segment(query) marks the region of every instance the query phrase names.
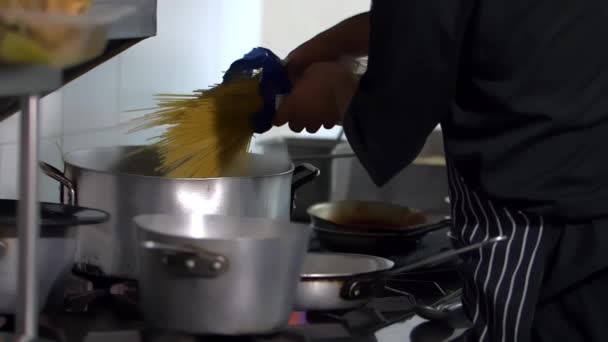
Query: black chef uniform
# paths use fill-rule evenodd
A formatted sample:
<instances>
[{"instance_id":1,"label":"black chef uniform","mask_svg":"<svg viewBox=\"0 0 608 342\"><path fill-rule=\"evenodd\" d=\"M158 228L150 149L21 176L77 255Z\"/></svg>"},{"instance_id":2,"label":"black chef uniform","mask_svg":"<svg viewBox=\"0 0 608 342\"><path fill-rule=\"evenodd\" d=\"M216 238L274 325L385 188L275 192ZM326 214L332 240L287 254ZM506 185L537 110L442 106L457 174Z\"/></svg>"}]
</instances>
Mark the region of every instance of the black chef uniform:
<instances>
[{"instance_id":1,"label":"black chef uniform","mask_svg":"<svg viewBox=\"0 0 608 342\"><path fill-rule=\"evenodd\" d=\"M381 186L415 158L431 130L440 123L444 133L454 221L453 232L464 245L499 235L507 235L509 239L485 250L468 254L462 269L465 280L463 305L474 326L461 339L469 341L607 341L608 334L608 0L534 0L375 0L372 5L370 47L368 67L344 119L345 132L354 150L374 181Z\"/></svg>"}]
</instances>

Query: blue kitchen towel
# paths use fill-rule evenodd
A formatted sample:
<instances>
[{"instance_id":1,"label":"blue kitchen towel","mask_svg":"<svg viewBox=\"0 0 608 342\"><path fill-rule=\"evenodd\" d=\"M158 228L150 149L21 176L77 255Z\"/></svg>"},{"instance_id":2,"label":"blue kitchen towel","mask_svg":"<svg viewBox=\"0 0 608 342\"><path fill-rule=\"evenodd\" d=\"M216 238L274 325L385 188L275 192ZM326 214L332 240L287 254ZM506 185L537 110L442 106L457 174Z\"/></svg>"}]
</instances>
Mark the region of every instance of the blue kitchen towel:
<instances>
[{"instance_id":1,"label":"blue kitchen towel","mask_svg":"<svg viewBox=\"0 0 608 342\"><path fill-rule=\"evenodd\" d=\"M223 77L224 82L228 81L237 76L241 75L251 77L255 71L260 71L261 75L259 85L259 91L263 101L263 106L261 110L253 115L254 133L262 133L269 130L272 126L272 121L281 97L289 93L291 86L286 70L281 59L268 49L259 47L252 50L242 58L232 63L230 67Z\"/></svg>"}]
</instances>

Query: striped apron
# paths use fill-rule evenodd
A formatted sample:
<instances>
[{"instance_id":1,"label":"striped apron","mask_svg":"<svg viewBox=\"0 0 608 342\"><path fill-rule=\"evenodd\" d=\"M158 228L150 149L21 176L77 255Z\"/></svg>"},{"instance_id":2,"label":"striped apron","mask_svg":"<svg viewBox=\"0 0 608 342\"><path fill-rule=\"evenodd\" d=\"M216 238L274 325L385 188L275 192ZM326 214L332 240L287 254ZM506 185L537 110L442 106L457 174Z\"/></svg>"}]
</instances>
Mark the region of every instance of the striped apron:
<instances>
[{"instance_id":1,"label":"striped apron","mask_svg":"<svg viewBox=\"0 0 608 342\"><path fill-rule=\"evenodd\" d=\"M476 252L468 253L463 259L460 271L464 279L463 296L463 308L474 325L456 341L528 342L531 338L531 328L543 277L544 261L542 244L544 225L543 217L509 209L495 204L469 188L454 166L449 164L448 171L452 209L453 224L452 233L460 245L467 245L500 235L508 236L508 239Z\"/></svg>"}]
</instances>

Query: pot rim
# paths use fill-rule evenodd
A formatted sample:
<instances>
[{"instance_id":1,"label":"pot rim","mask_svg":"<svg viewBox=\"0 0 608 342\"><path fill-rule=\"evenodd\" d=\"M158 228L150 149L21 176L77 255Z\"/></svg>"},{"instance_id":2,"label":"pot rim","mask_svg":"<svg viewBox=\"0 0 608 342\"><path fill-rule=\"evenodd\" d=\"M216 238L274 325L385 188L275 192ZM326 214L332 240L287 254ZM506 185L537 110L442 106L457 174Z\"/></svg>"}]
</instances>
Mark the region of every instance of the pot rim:
<instances>
[{"instance_id":1,"label":"pot rim","mask_svg":"<svg viewBox=\"0 0 608 342\"><path fill-rule=\"evenodd\" d=\"M120 148L135 148L149 146L153 145L119 145L121 146L98 147L74 150L63 154L62 158L65 165L82 170L90 172L112 175L118 175L137 178L166 180L183 181L193 182L205 180L240 179L254 179L267 178L285 175L294 173L295 165L292 161L289 161L289 166L287 170L278 173L261 175L230 176L205 178L183 178L160 176L144 175L121 172L116 172L101 170L97 170L92 168L79 165L68 160L70 156L78 152L106 150ZM263 157L263 154L255 153L248 153Z\"/></svg>"},{"instance_id":2,"label":"pot rim","mask_svg":"<svg viewBox=\"0 0 608 342\"><path fill-rule=\"evenodd\" d=\"M309 252L307 255L343 257L350 257L362 259L373 260L377 262L378 266L375 270L370 270L354 273L305 273L304 267L303 265L300 277L302 281L329 280L344 280L359 277L369 276L386 272L393 268L395 265L394 261L389 259L373 255L354 253L323 252Z\"/></svg>"}]
</instances>

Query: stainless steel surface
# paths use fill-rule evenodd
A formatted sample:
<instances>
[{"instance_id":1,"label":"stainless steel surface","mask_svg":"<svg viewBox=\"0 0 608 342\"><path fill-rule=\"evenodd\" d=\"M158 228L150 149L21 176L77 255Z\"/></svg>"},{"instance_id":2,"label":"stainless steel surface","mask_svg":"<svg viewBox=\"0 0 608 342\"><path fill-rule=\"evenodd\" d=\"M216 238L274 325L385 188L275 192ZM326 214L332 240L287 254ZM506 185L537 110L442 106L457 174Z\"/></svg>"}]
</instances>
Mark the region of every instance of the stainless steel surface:
<instances>
[{"instance_id":1,"label":"stainless steel surface","mask_svg":"<svg viewBox=\"0 0 608 342\"><path fill-rule=\"evenodd\" d=\"M443 298L440 303L431 306L421 305L416 305L414 308L414 312L418 315L428 320L444 320L448 319L450 315L454 313L455 311L462 310L462 290L459 290L452 293Z\"/></svg>"},{"instance_id":2,"label":"stainless steel surface","mask_svg":"<svg viewBox=\"0 0 608 342\"><path fill-rule=\"evenodd\" d=\"M147 148L143 153L133 154L141 147L124 146L74 151L65 156L65 175L75 185L79 205L100 209L110 213L111 218L107 223L79 232L76 262L98 265L106 274L125 277L134 277L136 270L135 245L136 241L135 230L132 226L132 219L135 215L154 213L185 213L218 214L247 217L263 217L285 221L290 220L292 177L294 166L289 161L262 155L251 155L251 167L245 172L228 177L209 179L176 179L161 177L154 171L160 163L155 149Z\"/></svg>"},{"instance_id":3,"label":"stainless steel surface","mask_svg":"<svg viewBox=\"0 0 608 342\"><path fill-rule=\"evenodd\" d=\"M505 240L506 236L499 236L476 244L440 253L411 264L391 269L386 269L386 263L375 267L372 265L378 265L378 257L361 255L348 261L348 269L350 273L339 271L340 264L335 262L339 259L346 260L331 253L316 254L310 261L314 261L314 267L311 262L307 265L308 273L314 270L314 277L308 277L303 274L298 285L295 309L306 311L343 310L356 308L368 302L375 294L375 283L382 284L384 279L389 276L395 275L422 268L450 259L473 250L490 246L499 241Z\"/></svg>"},{"instance_id":4,"label":"stainless steel surface","mask_svg":"<svg viewBox=\"0 0 608 342\"><path fill-rule=\"evenodd\" d=\"M315 311L335 311L353 309L361 306L367 303L371 298L369 296L357 299L346 299L342 297L345 285L344 281L340 279L330 278L324 279L301 280L298 286L294 309L297 311L304 311L308 312Z\"/></svg>"},{"instance_id":5,"label":"stainless steel surface","mask_svg":"<svg viewBox=\"0 0 608 342\"><path fill-rule=\"evenodd\" d=\"M331 154L332 150L338 142L334 139L283 138L276 139L271 139L258 143L264 153L283 154L290 158L295 163L305 162L316 166L320 171L321 175L306 187L296 193L294 203L295 207L292 214L292 219L298 221L307 222L309 218L306 212L307 208L316 203L328 200L331 188L330 178L331 174L331 160L324 157ZM306 158L305 155L322 156L322 158Z\"/></svg>"},{"instance_id":6,"label":"stainless steel surface","mask_svg":"<svg viewBox=\"0 0 608 342\"><path fill-rule=\"evenodd\" d=\"M0 69L0 97L21 95L31 93L38 93L55 89L61 85L62 79L62 74L61 70L43 66L13 66L9 67L5 66Z\"/></svg>"},{"instance_id":7,"label":"stainless steel surface","mask_svg":"<svg viewBox=\"0 0 608 342\"><path fill-rule=\"evenodd\" d=\"M198 248L167 244L160 243L153 241L142 241L139 246L145 249L161 251L166 253L161 262L174 272L180 275L187 275L205 277L215 277L226 271L228 266L228 262L224 256L208 252Z\"/></svg>"},{"instance_id":8,"label":"stainless steel surface","mask_svg":"<svg viewBox=\"0 0 608 342\"><path fill-rule=\"evenodd\" d=\"M198 249L224 256L230 265L225 273L213 278L176 274L162 262L166 252L140 247L141 271L139 279L142 308L148 322L159 328L177 332L234 335L268 333L277 331L285 327L292 311L303 260L307 247L310 230L309 226L258 218L243 218L224 216L208 216L194 214L178 216L158 215L137 216L134 221L138 227L140 241L149 241Z\"/></svg>"},{"instance_id":9,"label":"stainless steel surface","mask_svg":"<svg viewBox=\"0 0 608 342\"><path fill-rule=\"evenodd\" d=\"M108 39L116 39L137 38L150 37L156 35L157 29L157 0L96 0L95 4L116 3L131 5L137 7L135 13L116 22L111 24L108 34Z\"/></svg>"},{"instance_id":10,"label":"stainless steel surface","mask_svg":"<svg viewBox=\"0 0 608 342\"><path fill-rule=\"evenodd\" d=\"M76 189L73 183L66 177L65 177L61 171L47 163L43 162L39 163L41 169L44 173L46 175L53 179L57 180L65 188L67 192L67 204L76 205L77 201L76 193ZM63 202L63 199L60 201Z\"/></svg>"},{"instance_id":11,"label":"stainless steel surface","mask_svg":"<svg viewBox=\"0 0 608 342\"><path fill-rule=\"evenodd\" d=\"M28 96L22 98L22 110L20 140L20 174L18 216L19 259L18 264L18 285L20 290L17 294L18 302L16 328L16 332L19 339L33 339L37 337L38 323L38 294L37 263L39 224L38 179L38 158L39 144L38 140L39 128L39 96Z\"/></svg>"},{"instance_id":12,"label":"stainless steel surface","mask_svg":"<svg viewBox=\"0 0 608 342\"><path fill-rule=\"evenodd\" d=\"M393 267L394 262L384 258L374 256L357 254L337 253L308 253L305 258L302 270L301 276L308 278L322 278L348 276L389 270Z\"/></svg>"},{"instance_id":13,"label":"stainless steel surface","mask_svg":"<svg viewBox=\"0 0 608 342\"><path fill-rule=\"evenodd\" d=\"M357 284L346 289L349 285L344 279L359 275L385 271L393 267L394 263L387 259L368 255L333 253L308 253L305 258L300 281L298 285L295 306L295 310L312 311L334 310L357 307L366 303L372 296L354 292L358 291ZM350 293L349 297L344 295L345 290Z\"/></svg>"}]
</instances>

